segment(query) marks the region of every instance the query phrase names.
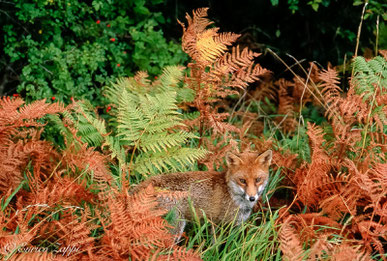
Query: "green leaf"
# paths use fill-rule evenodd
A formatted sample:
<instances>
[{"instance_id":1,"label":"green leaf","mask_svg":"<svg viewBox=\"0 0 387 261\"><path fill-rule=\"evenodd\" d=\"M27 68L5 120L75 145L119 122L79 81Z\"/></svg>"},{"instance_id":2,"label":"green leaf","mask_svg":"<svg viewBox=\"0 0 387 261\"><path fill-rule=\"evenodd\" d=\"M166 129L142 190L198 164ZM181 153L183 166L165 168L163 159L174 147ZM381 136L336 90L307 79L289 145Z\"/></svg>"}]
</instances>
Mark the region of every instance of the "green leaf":
<instances>
[{"instance_id":1,"label":"green leaf","mask_svg":"<svg viewBox=\"0 0 387 261\"><path fill-rule=\"evenodd\" d=\"M3 212L5 209L8 205L12 199L16 194L22 187L26 182L26 180L23 180L18 186L12 193L5 201L4 204L3 203L1 208Z\"/></svg>"},{"instance_id":2,"label":"green leaf","mask_svg":"<svg viewBox=\"0 0 387 261\"><path fill-rule=\"evenodd\" d=\"M362 1L361 1L358 0L354 1L353 5L356 6L358 6L364 4L364 2Z\"/></svg>"},{"instance_id":3,"label":"green leaf","mask_svg":"<svg viewBox=\"0 0 387 261\"><path fill-rule=\"evenodd\" d=\"M315 3L311 4L311 5L313 9L313 10L317 12L319 7L319 4L318 3Z\"/></svg>"}]
</instances>

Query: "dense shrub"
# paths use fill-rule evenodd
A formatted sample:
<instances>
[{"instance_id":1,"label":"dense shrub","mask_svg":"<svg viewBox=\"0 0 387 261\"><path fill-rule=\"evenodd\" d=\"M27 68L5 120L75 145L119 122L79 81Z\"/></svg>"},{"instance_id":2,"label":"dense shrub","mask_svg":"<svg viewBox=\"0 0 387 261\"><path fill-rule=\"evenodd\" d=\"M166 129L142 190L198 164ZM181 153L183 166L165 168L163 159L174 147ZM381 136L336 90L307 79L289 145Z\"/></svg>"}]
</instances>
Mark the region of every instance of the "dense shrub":
<instances>
[{"instance_id":1,"label":"dense shrub","mask_svg":"<svg viewBox=\"0 0 387 261\"><path fill-rule=\"evenodd\" d=\"M66 1L26 0L8 2L2 33L4 36L2 48L5 54L0 69L9 79L3 79L2 87L8 88L7 92L14 92L17 84L17 91L29 100L54 97L69 103L71 97L82 98L98 103L101 98L100 90L109 80L122 75L129 75L138 70L146 70L152 75L160 73L160 68L170 64L182 63L186 58L179 45L167 41L163 36L163 32L157 27L167 22L161 13L150 11L163 1L127 1L115 1L111 3L104 1L95 1L89 2L74 0ZM12 82L9 76L11 72L18 75L16 82ZM0 95L5 91L0 89Z\"/></svg>"}]
</instances>

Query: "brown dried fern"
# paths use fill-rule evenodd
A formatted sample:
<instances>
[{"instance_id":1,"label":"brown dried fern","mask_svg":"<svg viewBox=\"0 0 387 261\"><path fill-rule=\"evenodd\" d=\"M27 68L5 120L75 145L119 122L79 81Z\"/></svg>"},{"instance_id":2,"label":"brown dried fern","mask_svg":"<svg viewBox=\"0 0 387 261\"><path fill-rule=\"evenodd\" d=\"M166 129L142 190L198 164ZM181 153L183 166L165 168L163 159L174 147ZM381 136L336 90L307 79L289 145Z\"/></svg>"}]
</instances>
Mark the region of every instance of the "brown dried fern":
<instances>
[{"instance_id":1,"label":"brown dried fern","mask_svg":"<svg viewBox=\"0 0 387 261\"><path fill-rule=\"evenodd\" d=\"M304 259L302 257L304 252L302 248L301 243L294 228L292 226L291 221L291 217L289 217L281 226L279 233L280 248L282 252L284 260L295 261Z\"/></svg>"},{"instance_id":2,"label":"brown dried fern","mask_svg":"<svg viewBox=\"0 0 387 261\"><path fill-rule=\"evenodd\" d=\"M193 62L188 65L190 71L190 75L186 77L185 82L187 86L195 91L195 98L193 102L187 105L196 108L200 113L200 117L194 120L185 122L191 127L198 126L201 138L206 133L220 135L226 132L237 133L239 132L238 128L229 123L223 122L230 114L218 111L226 107L219 103L219 98L223 98L229 95L238 93L231 88L244 88L250 83L256 81L268 71L258 65L254 65L254 58L260 55L251 51L246 48L241 51L238 46L233 46L230 52L228 47L234 44L239 35L232 33L218 33L219 28L206 28L213 23L207 17L207 12L208 8L202 8L193 12L193 16L186 15L188 23L187 28L182 22L183 31L182 46L184 51L192 58Z\"/></svg>"},{"instance_id":3,"label":"brown dried fern","mask_svg":"<svg viewBox=\"0 0 387 261\"><path fill-rule=\"evenodd\" d=\"M158 195L150 184L146 189L140 190L138 194L129 195L127 191L117 192L109 196L107 205L109 208L110 218L102 219L105 233L101 240L102 244L101 249L96 253L98 255L117 260L126 260L130 258L133 260L148 260L152 258L156 258L151 260L166 260L165 257L158 257L163 250L173 250L172 254L168 256L169 260L194 260L200 260L198 256L191 251L186 252L181 249L174 246L174 235L167 229L170 227L162 217L167 211L158 207L157 199ZM106 214L100 213L101 218ZM174 195L170 194L170 197Z\"/></svg>"},{"instance_id":4,"label":"brown dried fern","mask_svg":"<svg viewBox=\"0 0 387 261\"><path fill-rule=\"evenodd\" d=\"M43 125L34 121L46 113L58 112L58 105L45 105L41 100L19 111L24 102L20 99L11 100L6 98L1 100L0 115L6 120L0 123L0 139L6 142L0 143L0 160L1 164L0 183L1 193L4 211L0 212L0 247L1 255L12 260L84 260L105 260L111 258L118 260L126 260L130 256L135 260L159 259L180 260L200 260L196 253L175 247L173 243L174 234L169 233L167 222L161 216L167 211L156 208L156 195L153 190L137 196L129 196L124 181L122 191L118 192L107 165L107 156L87 147L75 134L75 130L71 132L74 136L64 151L58 152L50 143L40 140ZM88 208L85 209L85 202L93 204L104 230L97 223L97 218L92 216ZM24 253L23 250L44 248L43 253ZM76 247L77 251L67 254L61 254L66 247ZM99 240L92 236L92 233L103 238ZM161 194L157 196L177 196L170 194ZM27 118L28 123L26 124L23 118ZM117 240L117 235L123 236ZM12 245L12 249L5 248Z\"/></svg>"}]
</instances>

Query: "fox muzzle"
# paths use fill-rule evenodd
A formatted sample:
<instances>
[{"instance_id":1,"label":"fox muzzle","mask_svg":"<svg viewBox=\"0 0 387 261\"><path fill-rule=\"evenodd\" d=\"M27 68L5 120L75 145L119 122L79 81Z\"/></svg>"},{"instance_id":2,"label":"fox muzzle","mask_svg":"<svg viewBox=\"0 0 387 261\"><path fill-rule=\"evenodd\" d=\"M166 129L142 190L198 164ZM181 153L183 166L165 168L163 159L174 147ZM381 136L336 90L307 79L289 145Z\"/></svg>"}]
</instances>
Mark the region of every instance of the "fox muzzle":
<instances>
[{"instance_id":1,"label":"fox muzzle","mask_svg":"<svg viewBox=\"0 0 387 261\"><path fill-rule=\"evenodd\" d=\"M259 195L257 194L253 196L251 196L246 193L245 195L245 199L251 202L252 202L256 201L259 197Z\"/></svg>"}]
</instances>

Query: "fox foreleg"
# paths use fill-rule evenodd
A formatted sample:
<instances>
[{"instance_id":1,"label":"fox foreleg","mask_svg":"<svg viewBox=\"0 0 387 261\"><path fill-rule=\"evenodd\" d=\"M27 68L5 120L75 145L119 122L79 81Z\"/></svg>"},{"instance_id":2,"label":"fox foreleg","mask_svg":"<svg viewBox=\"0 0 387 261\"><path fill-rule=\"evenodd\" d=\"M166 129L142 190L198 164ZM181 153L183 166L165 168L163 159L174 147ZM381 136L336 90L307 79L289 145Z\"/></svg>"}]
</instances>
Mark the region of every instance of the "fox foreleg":
<instances>
[{"instance_id":1,"label":"fox foreleg","mask_svg":"<svg viewBox=\"0 0 387 261\"><path fill-rule=\"evenodd\" d=\"M173 233L174 231L175 239L174 237L175 244L178 244L181 240L181 236L183 235L186 224L186 220L185 219L181 219L179 220L178 220L174 230Z\"/></svg>"}]
</instances>

